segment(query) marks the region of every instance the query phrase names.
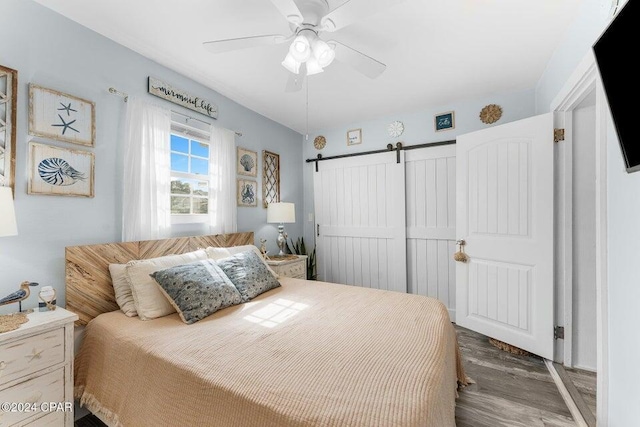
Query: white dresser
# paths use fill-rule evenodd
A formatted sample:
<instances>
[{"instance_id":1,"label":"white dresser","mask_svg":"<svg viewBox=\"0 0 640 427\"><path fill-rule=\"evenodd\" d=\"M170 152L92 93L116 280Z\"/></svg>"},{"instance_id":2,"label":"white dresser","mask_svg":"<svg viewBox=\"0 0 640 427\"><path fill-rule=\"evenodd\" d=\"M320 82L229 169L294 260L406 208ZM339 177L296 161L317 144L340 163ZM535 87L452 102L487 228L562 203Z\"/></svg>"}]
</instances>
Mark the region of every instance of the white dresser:
<instances>
[{"instance_id":1,"label":"white dresser","mask_svg":"<svg viewBox=\"0 0 640 427\"><path fill-rule=\"evenodd\" d=\"M0 417L0 426L73 426L73 341L74 321L78 319L77 315L59 307L53 311L30 313L28 322L23 324L16 330L0 333Z\"/></svg>"},{"instance_id":2,"label":"white dresser","mask_svg":"<svg viewBox=\"0 0 640 427\"><path fill-rule=\"evenodd\" d=\"M297 259L283 260L278 260L270 259L265 262L280 276L302 279L307 279L307 255L297 255Z\"/></svg>"}]
</instances>

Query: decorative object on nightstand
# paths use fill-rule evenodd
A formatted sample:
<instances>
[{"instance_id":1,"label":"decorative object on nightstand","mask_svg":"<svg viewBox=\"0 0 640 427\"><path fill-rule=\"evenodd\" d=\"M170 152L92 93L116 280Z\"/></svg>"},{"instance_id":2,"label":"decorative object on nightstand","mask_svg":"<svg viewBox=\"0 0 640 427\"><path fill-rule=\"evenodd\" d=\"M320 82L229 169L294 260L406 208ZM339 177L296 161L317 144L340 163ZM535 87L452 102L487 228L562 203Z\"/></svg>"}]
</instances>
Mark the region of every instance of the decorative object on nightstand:
<instances>
[{"instance_id":1,"label":"decorative object on nightstand","mask_svg":"<svg viewBox=\"0 0 640 427\"><path fill-rule=\"evenodd\" d=\"M270 203L267 209L267 223L278 223L279 235L277 241L280 251L278 255L281 256L285 255L285 251L287 236L286 232L284 230L284 223L295 223L295 207L294 203L281 202L277 203Z\"/></svg>"},{"instance_id":2,"label":"decorative object on nightstand","mask_svg":"<svg viewBox=\"0 0 640 427\"><path fill-rule=\"evenodd\" d=\"M479 115L481 121L486 124L492 124L496 122L501 118L503 113L502 108L498 105L494 104L490 104L483 107Z\"/></svg>"},{"instance_id":3,"label":"decorative object on nightstand","mask_svg":"<svg viewBox=\"0 0 640 427\"><path fill-rule=\"evenodd\" d=\"M267 264L280 276L302 279L307 279L307 255L292 255L286 259L278 260L273 259L267 260Z\"/></svg>"},{"instance_id":4,"label":"decorative object on nightstand","mask_svg":"<svg viewBox=\"0 0 640 427\"><path fill-rule=\"evenodd\" d=\"M388 125L388 132L389 136L396 138L402 135L404 131L404 124L400 121L395 121Z\"/></svg>"},{"instance_id":5,"label":"decorative object on nightstand","mask_svg":"<svg viewBox=\"0 0 640 427\"><path fill-rule=\"evenodd\" d=\"M56 292L54 288L50 286L44 286L40 291L38 295L39 305L39 311L54 310L56 309Z\"/></svg>"},{"instance_id":6,"label":"decorative object on nightstand","mask_svg":"<svg viewBox=\"0 0 640 427\"><path fill-rule=\"evenodd\" d=\"M326 145L326 139L324 136L320 135L321 136L317 136L314 140L314 147L318 150L319 150L323 149Z\"/></svg>"},{"instance_id":7,"label":"decorative object on nightstand","mask_svg":"<svg viewBox=\"0 0 640 427\"><path fill-rule=\"evenodd\" d=\"M28 315L29 322L24 324L18 329L0 334L0 402L27 402L33 404L37 411L14 411L0 412L0 425L38 426L50 425L72 427L73 423L73 367L74 322L79 318L76 314L60 308L54 311L35 312ZM54 408L50 402L56 402L55 410L43 411L43 407L50 409Z\"/></svg>"},{"instance_id":8,"label":"decorative object on nightstand","mask_svg":"<svg viewBox=\"0 0 640 427\"><path fill-rule=\"evenodd\" d=\"M27 299L30 295L30 287L38 286L40 284L33 282L25 281L20 284L20 289L0 299L0 306L9 304L18 303L19 305L19 312L22 312L22 308L21 304L23 300Z\"/></svg>"},{"instance_id":9,"label":"decorative object on nightstand","mask_svg":"<svg viewBox=\"0 0 640 427\"><path fill-rule=\"evenodd\" d=\"M260 244L261 242L260 248L260 252L262 255L263 259L267 260L269 259L268 254L268 250L267 252L266 245L267 240L268 239L260 238Z\"/></svg>"}]
</instances>

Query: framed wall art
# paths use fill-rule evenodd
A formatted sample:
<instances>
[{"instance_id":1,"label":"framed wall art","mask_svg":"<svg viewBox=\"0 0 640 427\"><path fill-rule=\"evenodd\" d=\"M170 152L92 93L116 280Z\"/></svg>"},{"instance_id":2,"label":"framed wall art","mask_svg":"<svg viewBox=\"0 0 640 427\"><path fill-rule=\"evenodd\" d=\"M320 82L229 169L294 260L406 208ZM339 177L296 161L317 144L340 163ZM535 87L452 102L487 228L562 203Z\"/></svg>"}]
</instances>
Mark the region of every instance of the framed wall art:
<instances>
[{"instance_id":1,"label":"framed wall art","mask_svg":"<svg viewBox=\"0 0 640 427\"><path fill-rule=\"evenodd\" d=\"M29 165L28 194L87 197L94 198L94 168L95 161L93 153L82 150L75 150L31 142L29 146Z\"/></svg>"},{"instance_id":2,"label":"framed wall art","mask_svg":"<svg viewBox=\"0 0 640 427\"><path fill-rule=\"evenodd\" d=\"M92 147L95 145L95 103L81 98L33 84L29 84L29 134L40 137Z\"/></svg>"},{"instance_id":3,"label":"framed wall art","mask_svg":"<svg viewBox=\"0 0 640 427\"><path fill-rule=\"evenodd\" d=\"M16 125L17 103L18 74L16 70L2 66L0 66L0 186L7 186L12 188L15 198L15 190L14 186L15 180L16 144Z\"/></svg>"},{"instance_id":4,"label":"framed wall art","mask_svg":"<svg viewBox=\"0 0 640 427\"><path fill-rule=\"evenodd\" d=\"M438 132L443 131L450 130L455 128L455 115L454 111L450 111L444 113L438 114L434 116L434 123L435 131Z\"/></svg>"},{"instance_id":5,"label":"framed wall art","mask_svg":"<svg viewBox=\"0 0 640 427\"><path fill-rule=\"evenodd\" d=\"M263 190L263 207L267 208L269 203L275 203L280 202L280 170L279 155L265 150L263 152L263 178L262 182Z\"/></svg>"},{"instance_id":6,"label":"framed wall art","mask_svg":"<svg viewBox=\"0 0 640 427\"><path fill-rule=\"evenodd\" d=\"M351 130L347 131L347 144L348 146L360 144L362 143L362 129L353 129L355 130Z\"/></svg>"},{"instance_id":7,"label":"framed wall art","mask_svg":"<svg viewBox=\"0 0 640 427\"><path fill-rule=\"evenodd\" d=\"M256 207L257 205L258 186L257 181L251 180L241 179L237 179L237 205L240 207Z\"/></svg>"},{"instance_id":8,"label":"framed wall art","mask_svg":"<svg viewBox=\"0 0 640 427\"><path fill-rule=\"evenodd\" d=\"M242 175L257 177L257 171L258 161L257 152L238 147L237 150L237 173Z\"/></svg>"}]
</instances>

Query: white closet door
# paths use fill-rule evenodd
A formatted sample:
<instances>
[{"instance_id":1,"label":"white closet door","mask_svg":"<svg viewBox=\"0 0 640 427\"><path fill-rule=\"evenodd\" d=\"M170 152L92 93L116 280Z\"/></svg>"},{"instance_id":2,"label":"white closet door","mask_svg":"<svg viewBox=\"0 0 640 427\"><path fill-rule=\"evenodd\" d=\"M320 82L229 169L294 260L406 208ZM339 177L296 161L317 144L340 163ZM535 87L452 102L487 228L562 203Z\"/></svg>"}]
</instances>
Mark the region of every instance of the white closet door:
<instances>
[{"instance_id":1,"label":"white closet door","mask_svg":"<svg viewBox=\"0 0 640 427\"><path fill-rule=\"evenodd\" d=\"M406 209L408 292L436 298L443 302L449 310L451 318L455 321L455 263L452 258L455 251L455 229L456 213L455 209L456 187L455 177L456 151L455 145L450 145L410 150L406 151L405 163L406 167Z\"/></svg>"},{"instance_id":2,"label":"white closet door","mask_svg":"<svg viewBox=\"0 0 640 427\"><path fill-rule=\"evenodd\" d=\"M457 235L467 243L468 263L456 263L456 321L460 325L524 349L548 359L553 359L554 284L553 279L553 118L550 113L460 136L456 145L457 201Z\"/></svg>"},{"instance_id":3,"label":"white closet door","mask_svg":"<svg viewBox=\"0 0 640 427\"><path fill-rule=\"evenodd\" d=\"M404 152L400 153L401 162L397 163L396 152L384 153L318 162L318 172L314 172L314 193L317 230L317 263L319 280L365 287L406 292L406 252L404 166Z\"/></svg>"}]
</instances>

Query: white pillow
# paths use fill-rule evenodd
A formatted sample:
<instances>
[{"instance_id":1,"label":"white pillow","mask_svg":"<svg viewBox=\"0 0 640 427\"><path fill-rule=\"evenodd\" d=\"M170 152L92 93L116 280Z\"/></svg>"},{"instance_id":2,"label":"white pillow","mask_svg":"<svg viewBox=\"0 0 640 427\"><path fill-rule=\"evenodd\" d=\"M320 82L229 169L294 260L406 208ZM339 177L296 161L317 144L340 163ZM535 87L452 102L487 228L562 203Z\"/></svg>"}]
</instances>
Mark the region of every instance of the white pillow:
<instances>
[{"instance_id":1,"label":"white pillow","mask_svg":"<svg viewBox=\"0 0 640 427\"><path fill-rule=\"evenodd\" d=\"M179 255L173 255L144 260L134 261L129 262L126 266L126 274L129 280L137 313L141 320L148 320L168 315L177 311L165 296L157 283L149 274L176 266L207 259L207 254L205 250L201 249L196 251Z\"/></svg>"},{"instance_id":2,"label":"white pillow","mask_svg":"<svg viewBox=\"0 0 640 427\"><path fill-rule=\"evenodd\" d=\"M209 258L215 261L230 257L231 256L238 253L247 251L252 250L257 254L274 278L279 279L279 275L267 264L260 251L256 246L252 245L244 245L242 246L237 246L224 248L216 247L207 247L206 251Z\"/></svg>"},{"instance_id":3,"label":"white pillow","mask_svg":"<svg viewBox=\"0 0 640 427\"><path fill-rule=\"evenodd\" d=\"M137 316L137 313L133 297L130 283L126 274L126 264L110 264L109 269L114 289L116 301L120 308L127 316L132 317Z\"/></svg>"}]
</instances>

